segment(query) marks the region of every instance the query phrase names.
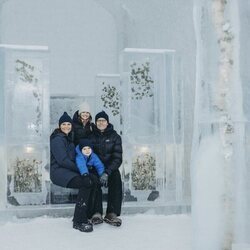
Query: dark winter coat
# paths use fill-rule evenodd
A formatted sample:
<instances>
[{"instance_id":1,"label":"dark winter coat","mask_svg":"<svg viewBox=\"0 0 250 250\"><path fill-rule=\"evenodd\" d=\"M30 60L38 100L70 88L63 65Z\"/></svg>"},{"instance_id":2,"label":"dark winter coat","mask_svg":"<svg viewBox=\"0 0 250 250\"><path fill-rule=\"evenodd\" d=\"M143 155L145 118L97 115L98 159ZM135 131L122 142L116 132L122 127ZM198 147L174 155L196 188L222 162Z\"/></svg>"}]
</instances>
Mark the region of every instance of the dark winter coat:
<instances>
[{"instance_id":1,"label":"dark winter coat","mask_svg":"<svg viewBox=\"0 0 250 250\"><path fill-rule=\"evenodd\" d=\"M75 147L70 137L65 134L58 129L56 129L52 134L50 138L50 153L51 157L50 170L50 175L51 181L55 184L63 187L67 187L67 185L72 178L76 176L79 176L79 171L75 163Z\"/></svg>"},{"instance_id":2,"label":"dark winter coat","mask_svg":"<svg viewBox=\"0 0 250 250\"><path fill-rule=\"evenodd\" d=\"M100 176L103 174L104 170L104 166L102 162L101 162L99 158L96 154L92 152L90 156L84 156L80 150L79 145L76 147L76 164L79 170L81 175L90 173L89 172L89 168L94 167L96 170L99 176Z\"/></svg>"},{"instance_id":3,"label":"dark winter coat","mask_svg":"<svg viewBox=\"0 0 250 250\"><path fill-rule=\"evenodd\" d=\"M94 125L92 134L89 135L89 138L93 146L93 151L97 154L104 165L105 167L105 172L110 175L112 171L116 170L121 166L122 160L122 142L121 138L113 128L113 124L108 124L108 127L104 130L106 131L102 132Z\"/></svg>"},{"instance_id":4,"label":"dark winter coat","mask_svg":"<svg viewBox=\"0 0 250 250\"><path fill-rule=\"evenodd\" d=\"M79 144L80 140L80 139L87 138L92 132L92 127L94 124L89 121L85 126L84 126L79 117L78 111L76 111L73 116L73 140L76 147Z\"/></svg>"}]
</instances>

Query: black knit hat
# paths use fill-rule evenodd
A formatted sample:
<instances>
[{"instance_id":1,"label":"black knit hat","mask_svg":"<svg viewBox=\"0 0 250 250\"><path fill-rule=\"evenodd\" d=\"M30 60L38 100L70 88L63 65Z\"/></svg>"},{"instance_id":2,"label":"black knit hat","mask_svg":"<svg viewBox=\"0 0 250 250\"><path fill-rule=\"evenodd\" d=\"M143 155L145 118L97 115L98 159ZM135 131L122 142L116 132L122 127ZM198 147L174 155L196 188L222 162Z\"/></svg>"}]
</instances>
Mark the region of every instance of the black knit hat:
<instances>
[{"instance_id":1,"label":"black knit hat","mask_svg":"<svg viewBox=\"0 0 250 250\"><path fill-rule=\"evenodd\" d=\"M79 143L79 149L82 151L83 148L87 146L91 148L92 148L92 144L90 140L88 139L81 139Z\"/></svg>"},{"instance_id":2,"label":"black knit hat","mask_svg":"<svg viewBox=\"0 0 250 250\"><path fill-rule=\"evenodd\" d=\"M104 118L109 124L109 117L106 113L105 111L103 111L99 112L97 115L96 113L95 120L95 124L96 122L99 118Z\"/></svg>"},{"instance_id":3,"label":"black knit hat","mask_svg":"<svg viewBox=\"0 0 250 250\"><path fill-rule=\"evenodd\" d=\"M59 122L59 128L61 124L65 122L68 122L72 124L72 121L71 117L66 113L68 112L64 112L62 116L60 117Z\"/></svg>"}]
</instances>

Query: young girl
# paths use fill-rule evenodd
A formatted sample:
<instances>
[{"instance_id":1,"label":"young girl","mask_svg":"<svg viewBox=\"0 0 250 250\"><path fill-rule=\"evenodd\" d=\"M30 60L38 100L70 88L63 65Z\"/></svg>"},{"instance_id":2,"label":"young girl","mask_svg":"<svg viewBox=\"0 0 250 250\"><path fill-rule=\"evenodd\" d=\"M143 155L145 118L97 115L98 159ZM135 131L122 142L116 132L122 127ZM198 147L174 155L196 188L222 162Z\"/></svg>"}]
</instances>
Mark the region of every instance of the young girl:
<instances>
[{"instance_id":1,"label":"young girl","mask_svg":"<svg viewBox=\"0 0 250 250\"><path fill-rule=\"evenodd\" d=\"M74 129L73 138L75 146L77 146L79 143L81 139L86 138L92 133L92 128L93 126L91 112L89 104L86 102L84 102L79 105L79 109L74 113L73 118L73 125Z\"/></svg>"}]
</instances>

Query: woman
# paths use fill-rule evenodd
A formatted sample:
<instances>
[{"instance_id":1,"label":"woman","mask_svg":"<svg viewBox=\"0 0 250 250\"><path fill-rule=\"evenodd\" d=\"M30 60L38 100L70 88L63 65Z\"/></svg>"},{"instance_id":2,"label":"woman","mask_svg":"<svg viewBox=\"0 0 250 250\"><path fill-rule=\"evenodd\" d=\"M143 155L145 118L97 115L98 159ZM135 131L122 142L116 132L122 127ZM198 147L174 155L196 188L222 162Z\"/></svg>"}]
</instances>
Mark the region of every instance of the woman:
<instances>
[{"instance_id":1,"label":"woman","mask_svg":"<svg viewBox=\"0 0 250 250\"><path fill-rule=\"evenodd\" d=\"M90 108L87 102L83 102L83 103L79 105L79 109L77 110L73 116L73 121L74 133L74 143L76 147L80 142L81 139L86 138L92 133L92 128L93 126L91 113Z\"/></svg>"},{"instance_id":2,"label":"woman","mask_svg":"<svg viewBox=\"0 0 250 250\"><path fill-rule=\"evenodd\" d=\"M75 207L74 215L73 220L73 228L79 230L83 232L89 232L93 231L93 225L87 221L90 214L90 210L89 206L91 197L91 194L96 188L88 174L80 175L79 171L75 163L75 147L71 139L72 124L72 120L68 114L65 111L64 114L60 117L59 122L59 128L55 129L50 138L51 163L50 176L52 182L57 185L68 188L75 188L79 190Z\"/></svg>"}]
</instances>

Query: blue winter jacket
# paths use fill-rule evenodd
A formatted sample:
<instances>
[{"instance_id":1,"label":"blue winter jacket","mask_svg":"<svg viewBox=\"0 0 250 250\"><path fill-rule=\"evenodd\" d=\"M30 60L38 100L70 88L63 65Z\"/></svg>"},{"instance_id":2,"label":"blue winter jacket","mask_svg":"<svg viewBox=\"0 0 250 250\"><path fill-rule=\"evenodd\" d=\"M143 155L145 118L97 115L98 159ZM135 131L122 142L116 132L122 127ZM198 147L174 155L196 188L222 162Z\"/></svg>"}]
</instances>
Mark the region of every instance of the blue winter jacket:
<instances>
[{"instance_id":1,"label":"blue winter jacket","mask_svg":"<svg viewBox=\"0 0 250 250\"><path fill-rule=\"evenodd\" d=\"M93 166L96 170L99 176L100 176L103 174L104 170L104 166L103 164L97 155L93 152L92 152L90 156L84 156L80 150L79 145L76 147L76 164L79 170L81 175L90 173L89 172L89 168Z\"/></svg>"}]
</instances>

